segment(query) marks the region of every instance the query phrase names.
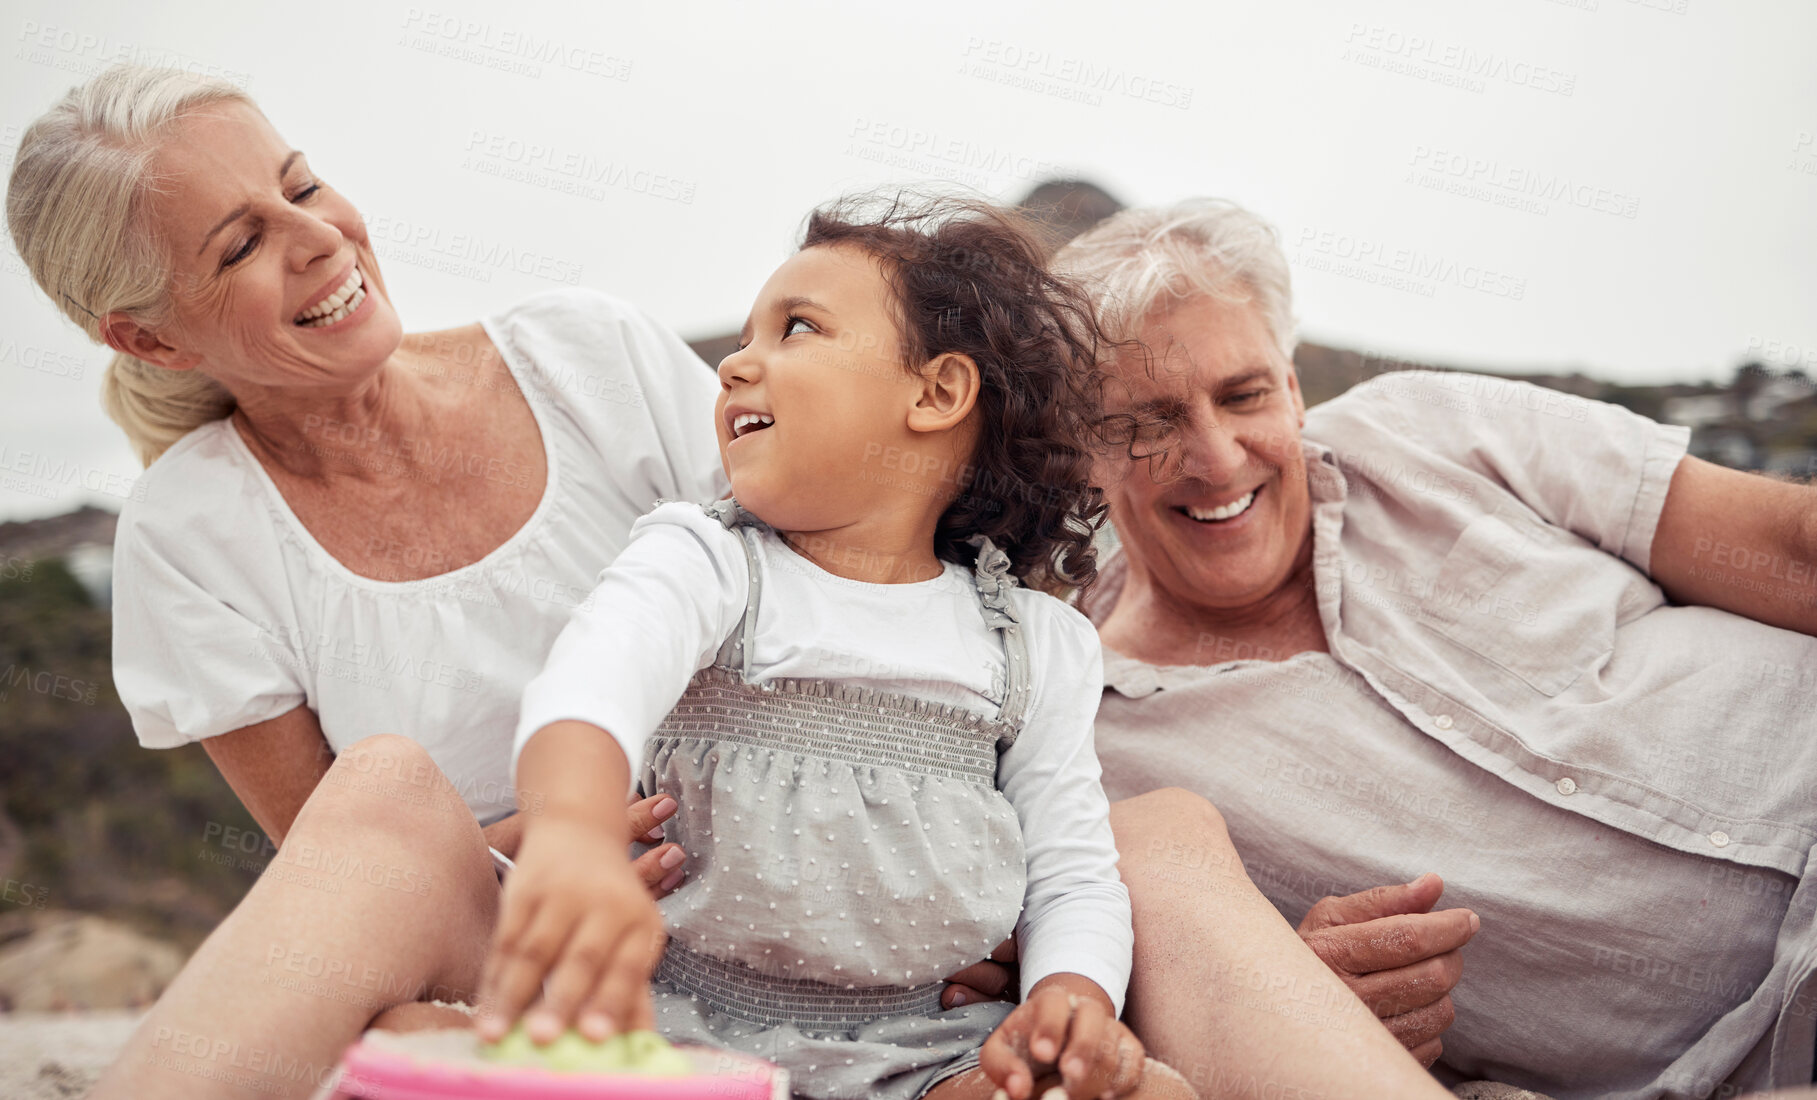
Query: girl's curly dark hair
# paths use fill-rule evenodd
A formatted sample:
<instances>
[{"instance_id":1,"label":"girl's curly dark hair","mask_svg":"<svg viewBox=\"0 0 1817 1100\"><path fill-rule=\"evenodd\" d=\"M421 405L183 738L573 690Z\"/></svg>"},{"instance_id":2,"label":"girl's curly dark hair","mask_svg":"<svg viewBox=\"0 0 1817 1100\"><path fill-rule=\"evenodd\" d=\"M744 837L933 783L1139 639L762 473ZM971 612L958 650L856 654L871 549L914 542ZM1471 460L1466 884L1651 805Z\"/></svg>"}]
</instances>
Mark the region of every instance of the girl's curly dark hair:
<instances>
[{"instance_id":1,"label":"girl's curly dark hair","mask_svg":"<svg viewBox=\"0 0 1817 1100\"><path fill-rule=\"evenodd\" d=\"M970 356L981 373L975 416L979 429L976 449L958 494L938 520L934 547L939 558L970 566L977 555L966 543L974 535L988 535L1010 558L1010 572L1026 585L1048 591L1086 586L1097 574L1092 536L1108 514L1101 490L1091 484L1092 439L1101 438L1103 375L1098 367L1107 346L1090 297L1071 279L1047 271L1042 240L1030 222L983 200L895 193L847 196L812 212L799 247L853 245L881 261L893 291L905 365L918 365L946 352Z\"/></svg>"}]
</instances>

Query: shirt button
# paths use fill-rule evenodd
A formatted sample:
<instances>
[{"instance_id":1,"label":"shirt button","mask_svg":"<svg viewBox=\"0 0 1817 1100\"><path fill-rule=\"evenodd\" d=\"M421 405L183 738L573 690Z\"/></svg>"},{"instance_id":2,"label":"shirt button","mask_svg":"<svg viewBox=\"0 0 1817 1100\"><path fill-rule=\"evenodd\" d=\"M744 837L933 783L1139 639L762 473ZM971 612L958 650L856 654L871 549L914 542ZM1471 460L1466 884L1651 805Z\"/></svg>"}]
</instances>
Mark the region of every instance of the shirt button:
<instances>
[{"instance_id":1,"label":"shirt button","mask_svg":"<svg viewBox=\"0 0 1817 1100\"><path fill-rule=\"evenodd\" d=\"M1718 830L1713 832L1709 836L1709 840L1714 846L1719 848L1727 846L1730 842L1730 836L1724 831Z\"/></svg>"},{"instance_id":2,"label":"shirt button","mask_svg":"<svg viewBox=\"0 0 1817 1100\"><path fill-rule=\"evenodd\" d=\"M1439 714L1434 720L1436 726L1442 730L1448 730L1454 727L1454 721L1451 715L1445 714Z\"/></svg>"},{"instance_id":3,"label":"shirt button","mask_svg":"<svg viewBox=\"0 0 1817 1100\"><path fill-rule=\"evenodd\" d=\"M1568 796L1574 794L1577 789L1577 785L1573 779L1569 777L1565 777L1558 780L1556 784L1556 788L1561 795Z\"/></svg>"}]
</instances>

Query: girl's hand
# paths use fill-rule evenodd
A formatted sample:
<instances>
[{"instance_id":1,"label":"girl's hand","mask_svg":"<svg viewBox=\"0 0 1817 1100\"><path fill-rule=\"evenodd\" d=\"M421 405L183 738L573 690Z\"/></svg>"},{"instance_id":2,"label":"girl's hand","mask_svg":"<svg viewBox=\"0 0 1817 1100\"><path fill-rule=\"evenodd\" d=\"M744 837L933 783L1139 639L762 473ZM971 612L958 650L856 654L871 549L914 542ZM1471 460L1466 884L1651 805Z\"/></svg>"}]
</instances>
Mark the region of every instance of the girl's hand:
<instances>
[{"instance_id":1,"label":"girl's hand","mask_svg":"<svg viewBox=\"0 0 1817 1100\"><path fill-rule=\"evenodd\" d=\"M648 889L628 862L623 827L605 828L595 822L547 812L527 826L515 869L506 877L499 920L481 984L481 1015L475 1027L483 1039L497 1041L541 991L543 1000L528 1016L525 1027L532 1041L547 1044L572 1025L594 1042L620 1031L654 1027L648 983L666 942L661 917Z\"/></svg>"},{"instance_id":2,"label":"girl's hand","mask_svg":"<svg viewBox=\"0 0 1817 1100\"><path fill-rule=\"evenodd\" d=\"M1145 1054L1142 1043L1111 1012L1109 999L1095 983L1075 974L1056 974L1040 981L1027 999L997 1028L983 1047L980 1066L1011 1100L1029 1100L1036 1078L1058 1069L1066 1095L1074 1100L1127 1095L1141 1084Z\"/></svg>"}]
</instances>

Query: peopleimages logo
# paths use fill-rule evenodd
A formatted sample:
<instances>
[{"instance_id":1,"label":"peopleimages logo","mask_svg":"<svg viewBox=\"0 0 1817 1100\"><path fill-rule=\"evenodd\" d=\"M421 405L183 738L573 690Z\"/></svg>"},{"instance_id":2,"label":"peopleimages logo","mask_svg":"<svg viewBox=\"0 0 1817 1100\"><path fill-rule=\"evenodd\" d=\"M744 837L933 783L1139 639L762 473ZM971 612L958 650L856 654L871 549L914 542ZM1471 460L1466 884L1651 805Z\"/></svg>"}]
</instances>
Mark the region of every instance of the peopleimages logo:
<instances>
[{"instance_id":1,"label":"peopleimages logo","mask_svg":"<svg viewBox=\"0 0 1817 1100\"><path fill-rule=\"evenodd\" d=\"M1095 106L1101 105L1106 94L1181 110L1190 109L1194 89L1125 68L998 39L968 36L962 54L961 74Z\"/></svg>"},{"instance_id":2,"label":"peopleimages logo","mask_svg":"<svg viewBox=\"0 0 1817 1100\"><path fill-rule=\"evenodd\" d=\"M86 365L79 356L38 347L21 345L15 340L0 339L0 364L12 364L22 369L79 382L84 377Z\"/></svg>"},{"instance_id":3,"label":"peopleimages logo","mask_svg":"<svg viewBox=\"0 0 1817 1100\"><path fill-rule=\"evenodd\" d=\"M366 218L369 235L377 247L386 248L384 257L489 282L492 272L506 270L567 285L578 285L583 269L579 263L493 240L472 232L450 231L418 221L379 215Z\"/></svg>"},{"instance_id":4,"label":"peopleimages logo","mask_svg":"<svg viewBox=\"0 0 1817 1100\"><path fill-rule=\"evenodd\" d=\"M1786 166L1787 171L1817 176L1817 135L1808 130L1801 130L1796 135L1791 146L1792 157Z\"/></svg>"},{"instance_id":5,"label":"peopleimages logo","mask_svg":"<svg viewBox=\"0 0 1817 1100\"><path fill-rule=\"evenodd\" d=\"M1517 301L1525 297L1526 278L1410 248L1401 248L1359 236L1307 227L1300 232L1295 262L1314 270L1320 270L1404 289L1421 289L1429 297L1434 286L1441 284Z\"/></svg>"},{"instance_id":6,"label":"peopleimages logo","mask_svg":"<svg viewBox=\"0 0 1817 1100\"><path fill-rule=\"evenodd\" d=\"M947 133L934 128L857 115L848 134L848 154L883 163L890 153L899 155L898 167L915 167L924 174L941 175L978 186L989 180L1010 178L1033 181L1067 174L1067 168L1052 161L1008 148Z\"/></svg>"},{"instance_id":7,"label":"peopleimages logo","mask_svg":"<svg viewBox=\"0 0 1817 1100\"><path fill-rule=\"evenodd\" d=\"M586 151L550 143L523 140L515 136L475 129L470 131L461 168L603 202L610 188L686 204L694 202L696 182L616 160L602 159Z\"/></svg>"},{"instance_id":8,"label":"peopleimages logo","mask_svg":"<svg viewBox=\"0 0 1817 1100\"><path fill-rule=\"evenodd\" d=\"M175 68L199 76L223 81L245 90L250 85L251 75L174 50L119 38L113 35L53 24L42 24L30 19L22 21L14 59L57 69L82 77L92 75L118 63L130 63L159 68Z\"/></svg>"},{"instance_id":9,"label":"peopleimages logo","mask_svg":"<svg viewBox=\"0 0 1817 1100\"><path fill-rule=\"evenodd\" d=\"M61 674L17 664L9 664L4 670L0 670L0 699L5 699L14 687L52 698L76 702L92 706L97 700L98 685L96 681L78 679Z\"/></svg>"},{"instance_id":10,"label":"peopleimages logo","mask_svg":"<svg viewBox=\"0 0 1817 1100\"><path fill-rule=\"evenodd\" d=\"M1408 182L1534 213L1547 213L1547 203L1559 202L1588 211L1632 219L1637 216L1640 198L1614 189L1590 184L1561 172L1546 171L1416 143L1409 162L1412 167Z\"/></svg>"},{"instance_id":11,"label":"peopleimages logo","mask_svg":"<svg viewBox=\"0 0 1817 1100\"><path fill-rule=\"evenodd\" d=\"M1376 67L1481 92L1489 80L1568 97L1574 95L1577 75L1493 51L1483 51L1462 43L1446 42L1380 25L1352 22L1344 38L1345 48L1342 58L1369 67Z\"/></svg>"},{"instance_id":12,"label":"peopleimages logo","mask_svg":"<svg viewBox=\"0 0 1817 1100\"><path fill-rule=\"evenodd\" d=\"M403 45L497 70L531 76L542 76L542 65L619 81L630 79L632 61L589 46L546 35L486 22L465 19L430 9L410 7L402 24L406 34Z\"/></svg>"},{"instance_id":13,"label":"peopleimages logo","mask_svg":"<svg viewBox=\"0 0 1817 1100\"><path fill-rule=\"evenodd\" d=\"M49 498L77 489L128 500L141 501L146 497L144 484L137 474L130 475L88 466L80 462L32 451L15 449L0 443L0 487L37 496Z\"/></svg>"}]
</instances>

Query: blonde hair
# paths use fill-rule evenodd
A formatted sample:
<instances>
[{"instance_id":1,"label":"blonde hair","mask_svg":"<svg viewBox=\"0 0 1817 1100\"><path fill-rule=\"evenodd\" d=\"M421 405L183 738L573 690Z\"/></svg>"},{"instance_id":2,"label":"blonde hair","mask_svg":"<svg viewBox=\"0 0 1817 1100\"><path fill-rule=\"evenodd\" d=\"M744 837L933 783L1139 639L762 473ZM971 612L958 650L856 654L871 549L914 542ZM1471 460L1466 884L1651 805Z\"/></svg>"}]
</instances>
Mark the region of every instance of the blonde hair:
<instances>
[{"instance_id":1,"label":"blonde hair","mask_svg":"<svg viewBox=\"0 0 1817 1100\"><path fill-rule=\"evenodd\" d=\"M1101 323L1112 340L1130 339L1152 311L1200 295L1256 303L1278 347L1290 363L1296 341L1289 267L1275 228L1256 214L1229 200L1195 197L1164 208L1126 209L1109 217L1062 248L1051 263L1056 270L1085 282L1096 299Z\"/></svg>"},{"instance_id":2,"label":"blonde hair","mask_svg":"<svg viewBox=\"0 0 1817 1100\"><path fill-rule=\"evenodd\" d=\"M150 167L160 131L186 113L208 104L236 102L257 108L240 87L177 70L123 64L110 67L76 88L28 127L20 141L6 199L7 226L17 250L40 288L96 343L106 343L100 322L109 312L123 311L148 328L169 321L171 271L145 220L147 195L157 186ZM218 382L196 370L172 370L117 352L105 372L102 403L147 466L187 432L232 413L234 400Z\"/></svg>"}]
</instances>

